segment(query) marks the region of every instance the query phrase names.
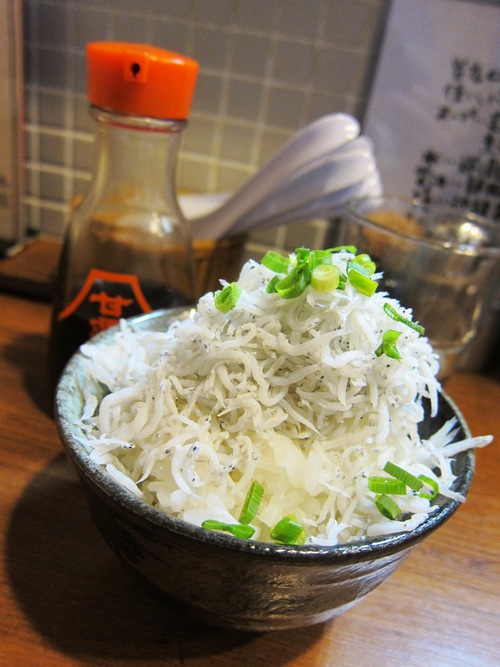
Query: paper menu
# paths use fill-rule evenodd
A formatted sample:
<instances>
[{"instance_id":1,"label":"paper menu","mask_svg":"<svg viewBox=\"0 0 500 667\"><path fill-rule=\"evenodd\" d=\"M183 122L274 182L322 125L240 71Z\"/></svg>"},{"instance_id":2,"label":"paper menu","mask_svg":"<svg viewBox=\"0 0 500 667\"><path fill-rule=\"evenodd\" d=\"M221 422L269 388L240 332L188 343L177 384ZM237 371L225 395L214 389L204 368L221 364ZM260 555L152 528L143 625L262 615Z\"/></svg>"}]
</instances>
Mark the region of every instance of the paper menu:
<instances>
[{"instance_id":1,"label":"paper menu","mask_svg":"<svg viewBox=\"0 0 500 667\"><path fill-rule=\"evenodd\" d=\"M362 130L374 141L376 156L386 193L420 197L426 201L443 202L466 207L500 221L500 5L496 3L467 2L463 0L393 0L390 11L377 69Z\"/></svg>"}]
</instances>

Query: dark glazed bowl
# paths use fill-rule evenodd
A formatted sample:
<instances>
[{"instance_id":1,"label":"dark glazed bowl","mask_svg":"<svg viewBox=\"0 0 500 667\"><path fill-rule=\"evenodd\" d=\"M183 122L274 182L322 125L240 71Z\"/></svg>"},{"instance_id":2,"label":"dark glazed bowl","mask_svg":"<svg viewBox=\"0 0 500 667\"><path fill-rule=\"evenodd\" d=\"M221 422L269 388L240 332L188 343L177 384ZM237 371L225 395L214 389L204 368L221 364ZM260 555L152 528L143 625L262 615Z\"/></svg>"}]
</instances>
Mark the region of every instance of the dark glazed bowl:
<instances>
[{"instance_id":1,"label":"dark glazed bowl","mask_svg":"<svg viewBox=\"0 0 500 667\"><path fill-rule=\"evenodd\" d=\"M351 606L385 580L417 544L441 525L455 512L460 503L438 496L436 501L440 508L414 531L331 547L309 546L289 546L240 540L224 534L207 531L154 509L114 482L102 467L91 462L79 441L80 429L75 423L81 415L83 385L88 382L83 369L81 353L77 353L69 362L59 383L56 396L56 420L65 451L77 470L86 492L92 516L107 542L121 559L154 590L181 602L200 620L219 626L252 631L293 628L322 622ZM426 438L454 415L460 422L459 439L470 436L469 429L453 402L441 393L439 415L422 423L421 435ZM168 323L182 316L185 310L159 311L131 320L137 330L164 330ZM471 483L474 469L474 453L467 451L457 456L455 464L456 481L454 489L465 495ZM104 344L113 334L111 329L93 339L93 344Z\"/></svg>"}]
</instances>

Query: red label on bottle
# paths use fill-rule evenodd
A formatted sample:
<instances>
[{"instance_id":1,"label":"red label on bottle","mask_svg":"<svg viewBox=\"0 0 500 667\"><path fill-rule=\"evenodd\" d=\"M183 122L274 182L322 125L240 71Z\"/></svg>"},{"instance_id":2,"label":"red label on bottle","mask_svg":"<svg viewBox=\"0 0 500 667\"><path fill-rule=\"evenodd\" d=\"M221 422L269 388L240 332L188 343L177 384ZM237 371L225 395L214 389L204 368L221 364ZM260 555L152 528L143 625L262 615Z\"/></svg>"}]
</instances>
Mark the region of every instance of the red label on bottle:
<instances>
[{"instance_id":1,"label":"red label on bottle","mask_svg":"<svg viewBox=\"0 0 500 667\"><path fill-rule=\"evenodd\" d=\"M148 313L153 310L144 296L137 276L130 274L123 274L93 269L89 273L81 289L67 307L58 314L57 321L62 321L77 313L89 323L89 336L92 336L118 323L121 318L125 318L142 313Z\"/></svg>"}]
</instances>

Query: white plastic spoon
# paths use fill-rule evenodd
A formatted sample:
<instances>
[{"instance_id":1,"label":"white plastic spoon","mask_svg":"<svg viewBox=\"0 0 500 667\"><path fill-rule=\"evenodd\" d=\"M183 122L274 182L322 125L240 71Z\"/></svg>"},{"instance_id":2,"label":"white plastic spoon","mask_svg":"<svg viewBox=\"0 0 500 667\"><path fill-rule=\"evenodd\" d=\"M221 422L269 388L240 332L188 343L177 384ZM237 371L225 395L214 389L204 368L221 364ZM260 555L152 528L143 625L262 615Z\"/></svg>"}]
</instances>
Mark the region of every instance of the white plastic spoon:
<instances>
[{"instance_id":1,"label":"white plastic spoon","mask_svg":"<svg viewBox=\"0 0 500 667\"><path fill-rule=\"evenodd\" d=\"M261 228L265 228L321 218L329 218L337 212L339 208L343 206L350 200L369 196L373 197L382 195L382 186L379 172L376 171L362 181L338 191L333 192L295 208L282 211L276 215L253 220L251 224L243 220L229 231L227 236L231 236Z\"/></svg>"},{"instance_id":2,"label":"white plastic spoon","mask_svg":"<svg viewBox=\"0 0 500 667\"><path fill-rule=\"evenodd\" d=\"M273 191L294 172L320 156L334 151L359 135L359 123L351 116L344 114L330 114L315 121L291 137L280 150L219 208L211 213L196 220L197 237L216 238L223 236L232 225ZM204 232L200 229L202 224L206 227Z\"/></svg>"},{"instance_id":3,"label":"white plastic spoon","mask_svg":"<svg viewBox=\"0 0 500 667\"><path fill-rule=\"evenodd\" d=\"M289 210L304 206L326 196L354 185L366 179L376 170L376 165L371 142L367 137L359 137L328 155L315 160L305 167L295 172L273 191L260 203L236 220L234 224L234 228L250 227L258 221L267 219ZM230 227L224 235L233 235Z\"/></svg>"}]
</instances>

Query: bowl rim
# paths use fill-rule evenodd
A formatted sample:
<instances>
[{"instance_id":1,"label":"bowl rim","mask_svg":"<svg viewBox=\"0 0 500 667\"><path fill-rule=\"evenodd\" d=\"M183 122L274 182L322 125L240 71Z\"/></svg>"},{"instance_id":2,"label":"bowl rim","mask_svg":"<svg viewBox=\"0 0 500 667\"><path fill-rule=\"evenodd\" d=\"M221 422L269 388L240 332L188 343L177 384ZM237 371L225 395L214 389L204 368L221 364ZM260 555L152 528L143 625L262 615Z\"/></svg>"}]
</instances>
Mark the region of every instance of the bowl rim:
<instances>
[{"instance_id":1,"label":"bowl rim","mask_svg":"<svg viewBox=\"0 0 500 667\"><path fill-rule=\"evenodd\" d=\"M146 521L153 527L164 529L180 537L209 545L250 555L300 562L349 561L353 563L378 556L388 556L397 551L409 549L448 520L461 505L460 501L438 496L438 509L412 531L383 535L330 546L320 545L288 545L240 539L221 532L209 531L157 509L136 496L110 477L102 465L91 461L86 450L74 434L74 418L70 413L71 397L81 393L75 378L80 370L84 355L78 350L67 364L57 385L54 403L54 413L57 429L66 455L76 468L83 484L90 482L94 490L113 503L115 507L137 521ZM130 318L127 322L136 329L154 331L159 321L164 326L183 316L188 316L190 309L174 308L155 311L151 313ZM459 468L453 490L465 496L470 488L475 469L475 454L472 448L455 456L453 466ZM458 419L459 432L458 437L471 437L471 432L461 412L451 397L441 390L439 394L440 410L444 407ZM94 345L104 342L120 329L118 324L97 335L87 343Z\"/></svg>"}]
</instances>

